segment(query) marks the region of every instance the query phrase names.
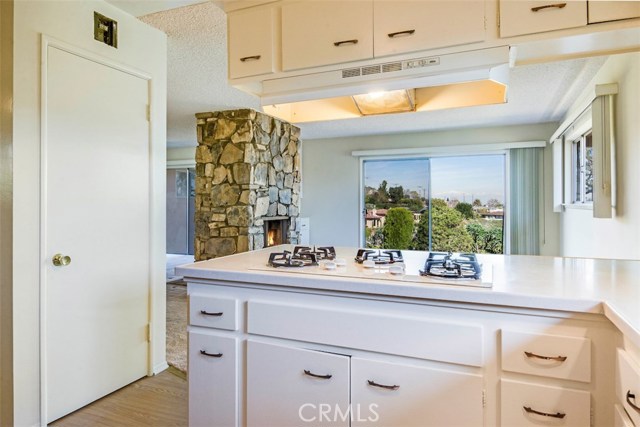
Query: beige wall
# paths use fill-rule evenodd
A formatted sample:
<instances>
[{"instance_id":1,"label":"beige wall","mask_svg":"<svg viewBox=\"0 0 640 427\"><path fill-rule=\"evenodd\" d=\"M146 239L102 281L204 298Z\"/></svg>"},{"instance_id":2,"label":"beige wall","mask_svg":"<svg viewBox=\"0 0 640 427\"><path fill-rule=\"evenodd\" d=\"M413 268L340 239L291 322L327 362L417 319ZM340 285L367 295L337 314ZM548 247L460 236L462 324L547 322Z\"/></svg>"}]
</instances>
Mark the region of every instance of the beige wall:
<instances>
[{"instance_id":1,"label":"beige wall","mask_svg":"<svg viewBox=\"0 0 640 427\"><path fill-rule=\"evenodd\" d=\"M445 146L451 146L451 152L455 154L456 147L467 145L516 142L548 139L557 126L554 122L548 124L462 129L434 132L397 134L344 138L310 140L304 141L304 129L301 133L303 166L302 170L303 184L302 217L310 217L310 239L312 244L330 244L340 246L357 246L359 242L359 194L360 178L359 159L350 155L353 150L364 150ZM556 216L550 212L551 204L550 193L544 192L548 210L544 220L547 235L543 253L553 253L557 251L554 237Z\"/></svg>"},{"instance_id":2,"label":"beige wall","mask_svg":"<svg viewBox=\"0 0 640 427\"><path fill-rule=\"evenodd\" d=\"M50 0L46 1L17 1L14 6L14 119L13 124L14 140L20 142L13 147L14 163L13 236L13 272L14 312L14 395L15 425L22 426L40 425L40 368L39 301L40 246L39 224L40 178L40 123L41 33L112 61L132 67L152 76L151 84L152 184L151 222L152 302L152 363L155 370L165 365L165 175L166 149L166 35L103 1L76 1ZM118 50L93 40L93 15L95 11L118 21L119 33Z\"/></svg>"},{"instance_id":3,"label":"beige wall","mask_svg":"<svg viewBox=\"0 0 640 427\"><path fill-rule=\"evenodd\" d=\"M0 1L0 425L5 426L13 425L13 361L12 352L13 348L12 299L12 247L13 243L12 232L12 210L13 200L12 177L12 134L13 48L13 1Z\"/></svg>"},{"instance_id":4,"label":"beige wall","mask_svg":"<svg viewBox=\"0 0 640 427\"><path fill-rule=\"evenodd\" d=\"M598 84L619 83L619 91L615 104L616 119L617 205L613 219L596 219L592 217L592 211L568 208L560 216L561 254L565 256L631 259L640 259L640 53L611 56L585 90L582 99ZM578 101L572 109L578 108Z\"/></svg>"}]
</instances>

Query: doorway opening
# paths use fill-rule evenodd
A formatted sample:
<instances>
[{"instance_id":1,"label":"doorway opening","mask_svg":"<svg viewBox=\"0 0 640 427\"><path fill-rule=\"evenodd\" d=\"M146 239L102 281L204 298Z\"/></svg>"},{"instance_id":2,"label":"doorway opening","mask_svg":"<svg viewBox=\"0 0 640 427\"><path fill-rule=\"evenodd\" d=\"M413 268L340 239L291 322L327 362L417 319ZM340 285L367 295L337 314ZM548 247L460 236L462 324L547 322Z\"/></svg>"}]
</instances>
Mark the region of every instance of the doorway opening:
<instances>
[{"instance_id":1,"label":"doorway opening","mask_svg":"<svg viewBox=\"0 0 640 427\"><path fill-rule=\"evenodd\" d=\"M175 266L183 264L194 262L195 210L195 168L172 168L167 170L166 205L166 222L167 280L178 279L175 275Z\"/></svg>"}]
</instances>

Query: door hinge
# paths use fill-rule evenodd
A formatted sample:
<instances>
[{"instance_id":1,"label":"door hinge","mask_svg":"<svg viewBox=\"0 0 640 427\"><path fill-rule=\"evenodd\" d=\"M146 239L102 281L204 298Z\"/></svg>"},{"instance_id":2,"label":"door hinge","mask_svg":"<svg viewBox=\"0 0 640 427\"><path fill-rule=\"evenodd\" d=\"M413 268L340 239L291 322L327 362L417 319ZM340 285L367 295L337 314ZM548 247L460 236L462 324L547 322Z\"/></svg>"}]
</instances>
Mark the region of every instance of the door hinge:
<instances>
[{"instance_id":1,"label":"door hinge","mask_svg":"<svg viewBox=\"0 0 640 427\"><path fill-rule=\"evenodd\" d=\"M151 342L151 325L149 322L146 326L146 336L147 342Z\"/></svg>"},{"instance_id":2,"label":"door hinge","mask_svg":"<svg viewBox=\"0 0 640 427\"><path fill-rule=\"evenodd\" d=\"M150 121L151 115L150 106L148 103L146 106L146 117L147 121Z\"/></svg>"},{"instance_id":3,"label":"door hinge","mask_svg":"<svg viewBox=\"0 0 640 427\"><path fill-rule=\"evenodd\" d=\"M486 407L486 390L482 390L482 406L483 408Z\"/></svg>"}]
</instances>

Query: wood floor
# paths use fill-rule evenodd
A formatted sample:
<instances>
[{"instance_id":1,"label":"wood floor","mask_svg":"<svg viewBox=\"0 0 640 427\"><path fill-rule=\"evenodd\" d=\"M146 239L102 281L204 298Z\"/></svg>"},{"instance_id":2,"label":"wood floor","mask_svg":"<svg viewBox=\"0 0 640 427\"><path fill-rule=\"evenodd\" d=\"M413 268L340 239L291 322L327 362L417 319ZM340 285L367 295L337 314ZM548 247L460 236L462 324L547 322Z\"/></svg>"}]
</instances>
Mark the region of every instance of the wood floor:
<instances>
[{"instance_id":1,"label":"wood floor","mask_svg":"<svg viewBox=\"0 0 640 427\"><path fill-rule=\"evenodd\" d=\"M54 422L49 426L62 427L76 427L97 426L101 427L130 426L150 426L157 427L184 426L188 425L187 381L178 370L174 371L171 368L155 376L144 378Z\"/></svg>"}]
</instances>

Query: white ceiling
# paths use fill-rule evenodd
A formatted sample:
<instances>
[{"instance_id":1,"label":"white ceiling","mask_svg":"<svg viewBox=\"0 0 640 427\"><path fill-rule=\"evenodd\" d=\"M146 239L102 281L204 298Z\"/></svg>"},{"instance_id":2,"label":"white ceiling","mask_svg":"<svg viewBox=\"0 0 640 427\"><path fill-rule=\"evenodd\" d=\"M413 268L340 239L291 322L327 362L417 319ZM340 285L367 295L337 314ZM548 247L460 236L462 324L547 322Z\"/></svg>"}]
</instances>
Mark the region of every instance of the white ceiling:
<instances>
[{"instance_id":1,"label":"white ceiling","mask_svg":"<svg viewBox=\"0 0 640 427\"><path fill-rule=\"evenodd\" d=\"M391 133L437 130L464 127L479 127L539 123L560 121L566 111L604 62L605 58L598 57L516 67L511 72L507 104L415 113L408 113L301 124L301 138L311 139ZM167 33L168 39L168 148L196 146L195 113L225 109L246 108L261 109L258 98L233 88L227 84L226 29L226 18L224 12L213 3L207 2L142 16L141 20Z\"/></svg>"}]
</instances>

